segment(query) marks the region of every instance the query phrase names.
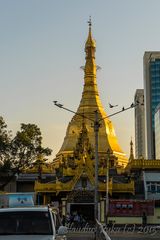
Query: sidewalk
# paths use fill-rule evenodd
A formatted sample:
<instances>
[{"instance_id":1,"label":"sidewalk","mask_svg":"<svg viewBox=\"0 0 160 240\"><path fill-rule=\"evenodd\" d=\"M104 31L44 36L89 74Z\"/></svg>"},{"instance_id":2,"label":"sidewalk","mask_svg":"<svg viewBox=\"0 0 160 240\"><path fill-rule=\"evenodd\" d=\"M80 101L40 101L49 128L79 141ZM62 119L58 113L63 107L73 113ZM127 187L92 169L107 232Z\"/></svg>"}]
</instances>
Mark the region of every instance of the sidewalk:
<instances>
[{"instance_id":1,"label":"sidewalk","mask_svg":"<svg viewBox=\"0 0 160 240\"><path fill-rule=\"evenodd\" d=\"M136 232L132 233L120 232L116 232L108 234L110 236L111 240L124 240L122 239L129 240L159 240L160 238L160 232L156 232L155 234L142 233ZM95 238L95 234L92 232L69 232L67 235L67 240L94 240ZM103 235L100 235L99 238L99 240L105 240Z\"/></svg>"}]
</instances>

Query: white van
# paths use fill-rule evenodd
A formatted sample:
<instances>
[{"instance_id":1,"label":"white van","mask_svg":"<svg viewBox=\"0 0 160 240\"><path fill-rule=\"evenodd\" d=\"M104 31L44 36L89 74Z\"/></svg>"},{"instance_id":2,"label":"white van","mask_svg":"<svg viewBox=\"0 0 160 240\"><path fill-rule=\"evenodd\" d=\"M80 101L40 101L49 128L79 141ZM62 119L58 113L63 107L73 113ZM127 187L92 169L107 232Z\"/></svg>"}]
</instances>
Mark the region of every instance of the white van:
<instances>
[{"instance_id":1,"label":"white van","mask_svg":"<svg viewBox=\"0 0 160 240\"><path fill-rule=\"evenodd\" d=\"M46 207L22 207L20 208L1 208L0 211L0 240L56 240L54 239L61 237L59 238L63 240L66 239L66 235L67 231L66 227L62 226L60 226L56 233L55 218L54 214L51 209L52 208Z\"/></svg>"}]
</instances>

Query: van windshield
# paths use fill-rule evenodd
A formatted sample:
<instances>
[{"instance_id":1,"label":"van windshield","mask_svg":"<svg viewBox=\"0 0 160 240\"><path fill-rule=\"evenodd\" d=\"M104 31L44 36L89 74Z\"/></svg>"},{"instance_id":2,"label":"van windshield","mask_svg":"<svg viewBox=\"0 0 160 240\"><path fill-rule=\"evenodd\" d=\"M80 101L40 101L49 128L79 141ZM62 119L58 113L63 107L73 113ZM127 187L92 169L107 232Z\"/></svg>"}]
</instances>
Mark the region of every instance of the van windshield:
<instances>
[{"instance_id":1,"label":"van windshield","mask_svg":"<svg viewBox=\"0 0 160 240\"><path fill-rule=\"evenodd\" d=\"M0 215L0 235L49 235L53 235L51 220L49 212L37 211L16 211L14 212L1 212Z\"/></svg>"}]
</instances>

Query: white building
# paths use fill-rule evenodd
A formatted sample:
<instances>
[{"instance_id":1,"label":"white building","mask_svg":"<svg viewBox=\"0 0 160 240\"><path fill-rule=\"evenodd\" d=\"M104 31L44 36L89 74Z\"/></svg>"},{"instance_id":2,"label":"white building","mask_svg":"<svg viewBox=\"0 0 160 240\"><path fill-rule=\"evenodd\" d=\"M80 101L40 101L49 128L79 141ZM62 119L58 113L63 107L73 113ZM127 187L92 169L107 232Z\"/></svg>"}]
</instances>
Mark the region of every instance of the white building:
<instances>
[{"instance_id":1,"label":"white building","mask_svg":"<svg viewBox=\"0 0 160 240\"><path fill-rule=\"evenodd\" d=\"M154 117L155 115L155 145L156 159L160 159L160 104L159 104L156 109L155 113Z\"/></svg>"},{"instance_id":2,"label":"white building","mask_svg":"<svg viewBox=\"0 0 160 240\"><path fill-rule=\"evenodd\" d=\"M143 157L145 158L146 157L145 150L145 121L144 104L144 90L142 89L137 89L135 95L134 100L136 105L137 102L138 104L135 108L135 158L137 159Z\"/></svg>"}]
</instances>

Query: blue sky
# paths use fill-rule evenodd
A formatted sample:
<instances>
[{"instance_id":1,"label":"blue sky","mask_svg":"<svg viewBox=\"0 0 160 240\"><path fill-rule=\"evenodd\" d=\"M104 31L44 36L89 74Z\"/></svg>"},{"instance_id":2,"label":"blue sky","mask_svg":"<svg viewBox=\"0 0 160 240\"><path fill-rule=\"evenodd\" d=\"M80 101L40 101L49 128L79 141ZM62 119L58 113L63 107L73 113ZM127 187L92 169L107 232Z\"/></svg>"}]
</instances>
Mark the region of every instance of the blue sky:
<instances>
[{"instance_id":1,"label":"blue sky","mask_svg":"<svg viewBox=\"0 0 160 240\"><path fill-rule=\"evenodd\" d=\"M106 111L109 115L114 111L108 108L108 103L119 104L119 109L123 106L128 107L133 101L135 92L137 88L143 88L143 56L145 51L160 51L160 16L159 12L160 6L160 0L51 0L0 0L0 94L1 110L0 114L4 117L9 129L13 130L13 134L20 129L20 123L35 123L40 127L43 138L43 145L53 149L53 157L59 150L65 136L67 126L73 115L58 108L53 105L52 101L57 100L62 103L67 107L76 111L81 98L83 86L83 72L79 68L85 64L84 46L88 33L88 27L87 22L91 14L92 18L92 32L97 44L96 53L96 62L102 68L97 74L98 86L101 100ZM129 150L129 145L131 137L134 139L134 109L115 116L111 119L114 125L119 142L123 150L128 154Z\"/></svg>"}]
</instances>

